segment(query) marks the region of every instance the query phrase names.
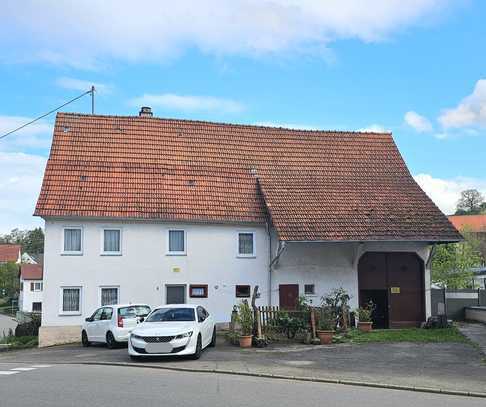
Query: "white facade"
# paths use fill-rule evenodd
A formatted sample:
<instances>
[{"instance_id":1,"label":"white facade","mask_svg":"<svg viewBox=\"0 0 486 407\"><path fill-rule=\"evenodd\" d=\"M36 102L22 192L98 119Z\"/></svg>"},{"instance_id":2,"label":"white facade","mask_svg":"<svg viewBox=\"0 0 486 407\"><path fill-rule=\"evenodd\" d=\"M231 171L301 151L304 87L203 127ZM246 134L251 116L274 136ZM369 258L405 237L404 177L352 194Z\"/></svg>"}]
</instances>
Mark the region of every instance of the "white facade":
<instances>
[{"instance_id":1,"label":"white facade","mask_svg":"<svg viewBox=\"0 0 486 407\"><path fill-rule=\"evenodd\" d=\"M38 307L38 303L43 304L43 280L23 280L21 277L20 282L22 286L19 297L19 310L25 312L40 312L40 310L36 309L36 305Z\"/></svg>"},{"instance_id":2,"label":"white facade","mask_svg":"<svg viewBox=\"0 0 486 407\"><path fill-rule=\"evenodd\" d=\"M45 224L44 291L43 315L40 342L41 346L55 343L52 338L62 338L62 328L66 334L64 341L79 339L78 326L101 305L101 291L103 287L118 288L118 303L146 303L153 307L167 302L167 287L173 285L185 285L186 302L200 304L206 307L218 323L229 322L233 306L243 299L236 296L236 285L259 285L260 297L257 301L257 305L279 305L279 284L299 284L299 294L303 295L305 284L314 285L314 293L306 296L315 305L320 304L320 298L334 288L343 287L350 293L352 307L358 307L358 280L357 265L360 256L367 251L416 251L426 264L429 250L426 243L288 243L269 274L270 259L275 256L278 246L275 236L270 240L266 225L227 225L124 221L105 221L70 219L47 219ZM64 232L65 228L70 229L81 228L81 251L65 253ZM63 289L80 289L80 310L76 312L63 312ZM183 230L185 239L184 253L168 254L168 230ZM109 254L103 251L104 229L120 231L120 252ZM254 252L243 256L238 255L238 233L250 233L254 234ZM207 298L190 298L189 285L207 285ZM426 300L426 315L430 316L430 271L425 269Z\"/></svg>"}]
</instances>

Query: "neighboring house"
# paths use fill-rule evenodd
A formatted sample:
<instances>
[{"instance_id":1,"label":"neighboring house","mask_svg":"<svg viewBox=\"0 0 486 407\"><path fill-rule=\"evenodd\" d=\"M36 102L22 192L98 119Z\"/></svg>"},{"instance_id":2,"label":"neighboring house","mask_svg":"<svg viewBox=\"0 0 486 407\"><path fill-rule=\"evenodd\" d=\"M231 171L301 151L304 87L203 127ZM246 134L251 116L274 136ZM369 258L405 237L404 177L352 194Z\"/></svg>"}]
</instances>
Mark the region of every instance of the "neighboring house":
<instances>
[{"instance_id":1,"label":"neighboring house","mask_svg":"<svg viewBox=\"0 0 486 407\"><path fill-rule=\"evenodd\" d=\"M482 214L478 215L452 215L448 217L451 223L459 230L463 231L463 230L473 234L480 242L480 246L479 248L484 259L486 260L486 214Z\"/></svg>"},{"instance_id":2,"label":"neighboring house","mask_svg":"<svg viewBox=\"0 0 486 407\"><path fill-rule=\"evenodd\" d=\"M0 244L0 264L3 263L14 262L12 263L20 264L21 262L21 246L16 244Z\"/></svg>"},{"instance_id":3,"label":"neighboring house","mask_svg":"<svg viewBox=\"0 0 486 407\"><path fill-rule=\"evenodd\" d=\"M20 285L19 306L19 310L25 312L29 312L42 313L43 294L43 273L42 266L37 264L22 264L20 268Z\"/></svg>"},{"instance_id":4,"label":"neighboring house","mask_svg":"<svg viewBox=\"0 0 486 407\"><path fill-rule=\"evenodd\" d=\"M39 263L35 260L34 256L32 256L26 252L24 252L21 257L21 262L24 264L37 264Z\"/></svg>"},{"instance_id":5,"label":"neighboring house","mask_svg":"<svg viewBox=\"0 0 486 407\"><path fill-rule=\"evenodd\" d=\"M185 302L203 304L219 323L228 323L233 305L250 296L256 284L261 294L256 304L293 308L301 294L315 305L333 288L344 287L350 294L352 308L372 299L378 307L378 325L385 326L417 326L431 313L429 256L431 244L460 241L461 236L412 178L390 134L301 130L154 118L146 107L138 116L127 117L58 113L56 120L52 145L35 214L45 219L44 281L45 285L40 346L79 339L81 323L100 305L121 302L145 302L151 305Z\"/></svg>"}]
</instances>

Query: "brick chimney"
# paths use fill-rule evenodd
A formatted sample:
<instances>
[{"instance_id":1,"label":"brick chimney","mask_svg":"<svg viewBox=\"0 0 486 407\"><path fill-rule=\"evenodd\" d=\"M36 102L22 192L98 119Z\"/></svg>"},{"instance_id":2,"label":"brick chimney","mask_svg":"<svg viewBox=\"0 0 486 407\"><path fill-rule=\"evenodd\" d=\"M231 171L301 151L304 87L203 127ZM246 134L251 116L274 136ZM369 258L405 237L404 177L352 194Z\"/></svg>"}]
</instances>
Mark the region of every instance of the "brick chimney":
<instances>
[{"instance_id":1,"label":"brick chimney","mask_svg":"<svg viewBox=\"0 0 486 407\"><path fill-rule=\"evenodd\" d=\"M140 110L139 115L141 117L152 117L153 115L151 107L143 106L142 106Z\"/></svg>"}]
</instances>

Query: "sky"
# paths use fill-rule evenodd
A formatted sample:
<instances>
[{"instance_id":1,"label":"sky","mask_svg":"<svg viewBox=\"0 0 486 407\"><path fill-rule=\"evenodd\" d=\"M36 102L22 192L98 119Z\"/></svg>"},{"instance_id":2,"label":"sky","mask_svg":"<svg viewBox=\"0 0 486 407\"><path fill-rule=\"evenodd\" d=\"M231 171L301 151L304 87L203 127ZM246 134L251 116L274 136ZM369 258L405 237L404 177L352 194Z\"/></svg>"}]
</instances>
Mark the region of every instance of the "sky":
<instances>
[{"instance_id":1,"label":"sky","mask_svg":"<svg viewBox=\"0 0 486 407\"><path fill-rule=\"evenodd\" d=\"M92 84L96 87L96 114L137 115L141 105L151 106L156 116L279 126L305 129L391 131L412 175L445 214L453 213L461 190L475 188L486 196L486 55L483 48L486 37L486 2L479 0L238 0L151 1L136 2L121 0L63 2L55 1L22 1L7 0L2 3L0 33L0 135L58 106L89 89ZM42 220L32 216L51 142L54 114L0 141L0 233L43 225ZM88 96L62 109L66 111L89 113L92 106Z\"/></svg>"}]
</instances>

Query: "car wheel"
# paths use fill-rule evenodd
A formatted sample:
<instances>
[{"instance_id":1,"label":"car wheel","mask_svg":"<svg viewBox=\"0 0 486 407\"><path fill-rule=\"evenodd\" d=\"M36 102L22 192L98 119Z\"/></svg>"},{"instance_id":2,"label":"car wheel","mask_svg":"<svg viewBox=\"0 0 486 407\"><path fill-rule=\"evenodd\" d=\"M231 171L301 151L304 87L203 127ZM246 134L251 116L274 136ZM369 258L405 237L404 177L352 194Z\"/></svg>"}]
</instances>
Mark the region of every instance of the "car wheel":
<instances>
[{"instance_id":1,"label":"car wheel","mask_svg":"<svg viewBox=\"0 0 486 407\"><path fill-rule=\"evenodd\" d=\"M82 333L81 337L82 341L82 345L85 347L87 347L91 345L90 340L89 342L88 337L86 331L83 330Z\"/></svg>"},{"instance_id":2,"label":"car wheel","mask_svg":"<svg viewBox=\"0 0 486 407\"><path fill-rule=\"evenodd\" d=\"M190 357L194 360L196 360L200 358L202 351L202 343L201 336L199 333L197 340L196 348L195 353Z\"/></svg>"},{"instance_id":3,"label":"car wheel","mask_svg":"<svg viewBox=\"0 0 486 407\"><path fill-rule=\"evenodd\" d=\"M211 343L210 341L209 347L215 347L216 345L216 327L214 327L212 338Z\"/></svg>"},{"instance_id":4,"label":"car wheel","mask_svg":"<svg viewBox=\"0 0 486 407\"><path fill-rule=\"evenodd\" d=\"M116 348L117 344L112 332L110 331L108 331L106 335L106 342L107 346L109 349L113 349Z\"/></svg>"}]
</instances>

